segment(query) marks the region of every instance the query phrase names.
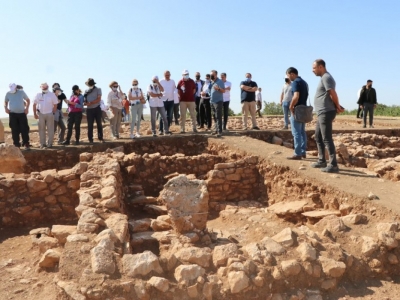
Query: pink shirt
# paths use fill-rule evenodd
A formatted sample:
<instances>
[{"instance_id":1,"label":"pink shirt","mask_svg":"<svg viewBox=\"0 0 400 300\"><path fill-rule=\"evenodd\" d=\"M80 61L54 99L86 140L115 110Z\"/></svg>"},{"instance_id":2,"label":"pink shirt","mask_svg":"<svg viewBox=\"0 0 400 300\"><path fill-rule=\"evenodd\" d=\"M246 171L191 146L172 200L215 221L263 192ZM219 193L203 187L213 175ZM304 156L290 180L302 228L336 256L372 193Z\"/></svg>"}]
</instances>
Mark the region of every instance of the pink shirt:
<instances>
[{"instance_id":1,"label":"pink shirt","mask_svg":"<svg viewBox=\"0 0 400 300\"><path fill-rule=\"evenodd\" d=\"M77 108L73 105L69 105L69 112L82 112L82 108ZM80 101L79 96L73 95L72 97L71 95L70 102L73 102L77 104L80 104Z\"/></svg>"}]
</instances>

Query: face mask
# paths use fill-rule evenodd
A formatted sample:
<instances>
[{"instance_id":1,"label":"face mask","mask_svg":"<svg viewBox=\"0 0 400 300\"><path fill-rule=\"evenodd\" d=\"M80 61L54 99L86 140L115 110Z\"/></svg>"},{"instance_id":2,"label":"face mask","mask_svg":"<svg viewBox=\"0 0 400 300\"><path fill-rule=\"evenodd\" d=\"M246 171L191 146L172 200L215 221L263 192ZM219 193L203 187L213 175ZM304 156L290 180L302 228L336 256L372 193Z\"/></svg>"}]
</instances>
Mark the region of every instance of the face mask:
<instances>
[{"instance_id":1,"label":"face mask","mask_svg":"<svg viewBox=\"0 0 400 300\"><path fill-rule=\"evenodd\" d=\"M42 93L47 93L48 91L48 89L46 89L44 90L43 88Z\"/></svg>"},{"instance_id":2,"label":"face mask","mask_svg":"<svg viewBox=\"0 0 400 300\"><path fill-rule=\"evenodd\" d=\"M94 88L94 85L88 87L91 89Z\"/></svg>"},{"instance_id":3,"label":"face mask","mask_svg":"<svg viewBox=\"0 0 400 300\"><path fill-rule=\"evenodd\" d=\"M200 78L200 76L196 76L196 80L199 80Z\"/></svg>"},{"instance_id":4,"label":"face mask","mask_svg":"<svg viewBox=\"0 0 400 300\"><path fill-rule=\"evenodd\" d=\"M158 86L158 84L153 82L153 86L156 86L154 87Z\"/></svg>"},{"instance_id":5,"label":"face mask","mask_svg":"<svg viewBox=\"0 0 400 300\"><path fill-rule=\"evenodd\" d=\"M117 88L112 88L112 89L115 93L117 90Z\"/></svg>"},{"instance_id":6,"label":"face mask","mask_svg":"<svg viewBox=\"0 0 400 300\"><path fill-rule=\"evenodd\" d=\"M132 86L133 88L137 88L139 86L137 84L133 84Z\"/></svg>"},{"instance_id":7,"label":"face mask","mask_svg":"<svg viewBox=\"0 0 400 300\"><path fill-rule=\"evenodd\" d=\"M210 76L211 80L215 80L215 76L213 75Z\"/></svg>"},{"instance_id":8,"label":"face mask","mask_svg":"<svg viewBox=\"0 0 400 300\"><path fill-rule=\"evenodd\" d=\"M246 78L246 81L249 82L251 81L251 78Z\"/></svg>"},{"instance_id":9,"label":"face mask","mask_svg":"<svg viewBox=\"0 0 400 300\"><path fill-rule=\"evenodd\" d=\"M183 78L185 79L189 79L189 75L184 75Z\"/></svg>"}]
</instances>

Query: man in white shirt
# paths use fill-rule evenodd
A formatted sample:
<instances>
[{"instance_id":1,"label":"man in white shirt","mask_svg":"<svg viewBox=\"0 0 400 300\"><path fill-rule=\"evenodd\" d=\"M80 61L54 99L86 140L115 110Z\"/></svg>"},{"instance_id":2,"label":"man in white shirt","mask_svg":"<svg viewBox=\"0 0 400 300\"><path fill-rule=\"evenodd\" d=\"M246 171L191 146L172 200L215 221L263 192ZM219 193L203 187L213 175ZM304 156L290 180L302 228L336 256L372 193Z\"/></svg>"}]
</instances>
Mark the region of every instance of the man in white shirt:
<instances>
[{"instance_id":1,"label":"man in white shirt","mask_svg":"<svg viewBox=\"0 0 400 300\"><path fill-rule=\"evenodd\" d=\"M261 113L262 103L262 96L261 91L262 93L262 88L259 87L256 93L256 104L257 108L256 112L260 118L262 117Z\"/></svg>"},{"instance_id":2,"label":"man in white shirt","mask_svg":"<svg viewBox=\"0 0 400 300\"><path fill-rule=\"evenodd\" d=\"M38 125L40 141L40 148L46 148L46 126L47 128L48 137L47 146L49 148L53 147L52 146L54 134L54 114L57 110L58 98L54 93L49 91L49 87L47 83L42 83L40 87L42 91L36 95L34 99L33 110L35 119L39 119Z\"/></svg>"},{"instance_id":3,"label":"man in white shirt","mask_svg":"<svg viewBox=\"0 0 400 300\"><path fill-rule=\"evenodd\" d=\"M206 74L205 79L206 77L206 80L203 85L201 93L200 106L204 110L205 114L204 120L205 122L204 124L200 124L202 125L206 124L207 126L206 131L211 130L212 124L212 118L210 100L210 91L209 87L211 82L210 75L211 74Z\"/></svg>"},{"instance_id":4,"label":"man in white shirt","mask_svg":"<svg viewBox=\"0 0 400 300\"><path fill-rule=\"evenodd\" d=\"M168 70L164 72L164 79L160 81L160 83L164 90L163 94L164 106L166 112L168 125L166 127L160 114L159 129L160 133L164 133L164 127L166 128L170 128L172 121L174 106L174 92L176 88L176 85L174 80L170 79L171 74Z\"/></svg>"},{"instance_id":5,"label":"man in white shirt","mask_svg":"<svg viewBox=\"0 0 400 300\"><path fill-rule=\"evenodd\" d=\"M280 103L282 107L284 115L284 127L281 129L288 129L289 121L289 109L291 101L293 97L291 82L290 80L286 75L285 80L285 85L283 86L281 95L280 99Z\"/></svg>"},{"instance_id":6,"label":"man in white shirt","mask_svg":"<svg viewBox=\"0 0 400 300\"><path fill-rule=\"evenodd\" d=\"M229 114L230 94L231 86L232 86L231 82L227 81L226 78L226 73L221 73L221 79L224 83L225 87L225 91L223 94L223 131L227 131L227 123Z\"/></svg>"}]
</instances>

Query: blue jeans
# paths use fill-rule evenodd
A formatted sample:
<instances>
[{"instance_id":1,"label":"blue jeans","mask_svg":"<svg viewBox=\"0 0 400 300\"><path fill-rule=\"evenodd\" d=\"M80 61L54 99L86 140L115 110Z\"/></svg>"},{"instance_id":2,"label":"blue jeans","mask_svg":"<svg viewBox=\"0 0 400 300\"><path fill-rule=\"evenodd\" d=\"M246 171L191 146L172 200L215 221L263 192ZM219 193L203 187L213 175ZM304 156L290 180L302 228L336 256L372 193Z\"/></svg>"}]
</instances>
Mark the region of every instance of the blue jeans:
<instances>
[{"instance_id":1,"label":"blue jeans","mask_svg":"<svg viewBox=\"0 0 400 300\"><path fill-rule=\"evenodd\" d=\"M290 117L291 125L291 129L294 140L294 151L296 156L300 156L306 154L307 142L307 137L305 129L305 123L302 123L295 121L293 116Z\"/></svg>"},{"instance_id":2,"label":"blue jeans","mask_svg":"<svg viewBox=\"0 0 400 300\"><path fill-rule=\"evenodd\" d=\"M166 112L167 120L168 124L168 128L171 126L173 114L174 106L174 101L172 100L168 101L167 99L165 102L164 100L164 107ZM164 126L164 123L162 118L160 114L159 129L159 131L162 132L164 131L164 127L167 127L167 126Z\"/></svg>"},{"instance_id":3,"label":"blue jeans","mask_svg":"<svg viewBox=\"0 0 400 300\"><path fill-rule=\"evenodd\" d=\"M284 126L287 127L288 127L289 123L289 110L290 102L286 102L286 101L282 103L282 107L284 115Z\"/></svg>"}]
</instances>

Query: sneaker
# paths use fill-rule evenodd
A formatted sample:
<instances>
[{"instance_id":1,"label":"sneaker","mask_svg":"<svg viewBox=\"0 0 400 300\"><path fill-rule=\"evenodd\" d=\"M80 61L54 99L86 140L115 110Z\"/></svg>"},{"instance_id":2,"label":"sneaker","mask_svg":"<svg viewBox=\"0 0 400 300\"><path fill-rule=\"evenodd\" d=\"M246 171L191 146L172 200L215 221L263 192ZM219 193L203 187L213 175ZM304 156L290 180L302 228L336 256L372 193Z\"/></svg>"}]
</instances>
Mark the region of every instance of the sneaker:
<instances>
[{"instance_id":1,"label":"sneaker","mask_svg":"<svg viewBox=\"0 0 400 300\"><path fill-rule=\"evenodd\" d=\"M65 145L70 145L70 142L66 140L67 141L65 141L60 144Z\"/></svg>"},{"instance_id":2,"label":"sneaker","mask_svg":"<svg viewBox=\"0 0 400 300\"><path fill-rule=\"evenodd\" d=\"M302 158L305 159L307 158L307 156L305 152L303 155L302 153Z\"/></svg>"},{"instance_id":3,"label":"sneaker","mask_svg":"<svg viewBox=\"0 0 400 300\"><path fill-rule=\"evenodd\" d=\"M244 132L245 131L249 129L246 127L243 128Z\"/></svg>"},{"instance_id":4,"label":"sneaker","mask_svg":"<svg viewBox=\"0 0 400 300\"><path fill-rule=\"evenodd\" d=\"M283 130L287 130L288 128L288 126L285 126L281 129Z\"/></svg>"},{"instance_id":5,"label":"sneaker","mask_svg":"<svg viewBox=\"0 0 400 300\"><path fill-rule=\"evenodd\" d=\"M30 150L31 147L29 143L26 143L24 146L25 151L26 150Z\"/></svg>"},{"instance_id":6,"label":"sneaker","mask_svg":"<svg viewBox=\"0 0 400 300\"><path fill-rule=\"evenodd\" d=\"M289 160L302 160L302 156L294 155L286 158Z\"/></svg>"},{"instance_id":7,"label":"sneaker","mask_svg":"<svg viewBox=\"0 0 400 300\"><path fill-rule=\"evenodd\" d=\"M193 130L194 133L198 133L198 131L195 127Z\"/></svg>"},{"instance_id":8,"label":"sneaker","mask_svg":"<svg viewBox=\"0 0 400 300\"><path fill-rule=\"evenodd\" d=\"M159 135L162 136L164 135L164 132L159 132Z\"/></svg>"},{"instance_id":9,"label":"sneaker","mask_svg":"<svg viewBox=\"0 0 400 300\"><path fill-rule=\"evenodd\" d=\"M322 172L329 173L338 173L339 171L339 170L338 166L334 166L330 165L326 167L321 169Z\"/></svg>"},{"instance_id":10,"label":"sneaker","mask_svg":"<svg viewBox=\"0 0 400 300\"><path fill-rule=\"evenodd\" d=\"M157 134L155 133L152 134L153 137L157 137Z\"/></svg>"},{"instance_id":11,"label":"sneaker","mask_svg":"<svg viewBox=\"0 0 400 300\"><path fill-rule=\"evenodd\" d=\"M167 135L172 135L172 132L171 131L167 131L166 134Z\"/></svg>"},{"instance_id":12,"label":"sneaker","mask_svg":"<svg viewBox=\"0 0 400 300\"><path fill-rule=\"evenodd\" d=\"M212 129L210 128L206 128L205 131L210 131Z\"/></svg>"},{"instance_id":13,"label":"sneaker","mask_svg":"<svg viewBox=\"0 0 400 300\"><path fill-rule=\"evenodd\" d=\"M255 130L259 130L261 129L257 126L255 126L251 129Z\"/></svg>"},{"instance_id":14,"label":"sneaker","mask_svg":"<svg viewBox=\"0 0 400 300\"><path fill-rule=\"evenodd\" d=\"M185 134L186 132L183 130L180 131L181 134Z\"/></svg>"},{"instance_id":15,"label":"sneaker","mask_svg":"<svg viewBox=\"0 0 400 300\"><path fill-rule=\"evenodd\" d=\"M46 145L42 145L41 144L40 149L46 149L47 148Z\"/></svg>"},{"instance_id":16,"label":"sneaker","mask_svg":"<svg viewBox=\"0 0 400 300\"><path fill-rule=\"evenodd\" d=\"M175 125L179 125L179 122L177 121L175 121Z\"/></svg>"},{"instance_id":17,"label":"sneaker","mask_svg":"<svg viewBox=\"0 0 400 300\"><path fill-rule=\"evenodd\" d=\"M117 140L117 137L115 136L112 137L113 140Z\"/></svg>"},{"instance_id":18,"label":"sneaker","mask_svg":"<svg viewBox=\"0 0 400 300\"><path fill-rule=\"evenodd\" d=\"M63 142L57 142L58 145L63 145Z\"/></svg>"},{"instance_id":19,"label":"sneaker","mask_svg":"<svg viewBox=\"0 0 400 300\"><path fill-rule=\"evenodd\" d=\"M53 146L54 145L51 144L47 145L47 148L52 148Z\"/></svg>"},{"instance_id":20,"label":"sneaker","mask_svg":"<svg viewBox=\"0 0 400 300\"><path fill-rule=\"evenodd\" d=\"M93 140L89 140L89 144L94 144L94 141Z\"/></svg>"},{"instance_id":21,"label":"sneaker","mask_svg":"<svg viewBox=\"0 0 400 300\"><path fill-rule=\"evenodd\" d=\"M133 139L135 138L135 135L134 134L130 134L130 138Z\"/></svg>"},{"instance_id":22,"label":"sneaker","mask_svg":"<svg viewBox=\"0 0 400 300\"><path fill-rule=\"evenodd\" d=\"M100 140L101 143L105 143L105 140L103 139Z\"/></svg>"},{"instance_id":23,"label":"sneaker","mask_svg":"<svg viewBox=\"0 0 400 300\"><path fill-rule=\"evenodd\" d=\"M325 162L318 162L320 161L313 163L310 165L312 168L325 168L327 167L327 163Z\"/></svg>"},{"instance_id":24,"label":"sneaker","mask_svg":"<svg viewBox=\"0 0 400 300\"><path fill-rule=\"evenodd\" d=\"M216 136L217 137L221 137L221 133L217 133Z\"/></svg>"},{"instance_id":25,"label":"sneaker","mask_svg":"<svg viewBox=\"0 0 400 300\"><path fill-rule=\"evenodd\" d=\"M80 142L79 141L75 141L75 145L80 145Z\"/></svg>"},{"instance_id":26,"label":"sneaker","mask_svg":"<svg viewBox=\"0 0 400 300\"><path fill-rule=\"evenodd\" d=\"M142 136L138 133L136 133L136 137L139 137Z\"/></svg>"},{"instance_id":27,"label":"sneaker","mask_svg":"<svg viewBox=\"0 0 400 300\"><path fill-rule=\"evenodd\" d=\"M201 129L205 128L203 127L205 126L199 126L196 128Z\"/></svg>"},{"instance_id":28,"label":"sneaker","mask_svg":"<svg viewBox=\"0 0 400 300\"><path fill-rule=\"evenodd\" d=\"M216 131L212 131L211 134L212 135L216 135L218 133Z\"/></svg>"},{"instance_id":29,"label":"sneaker","mask_svg":"<svg viewBox=\"0 0 400 300\"><path fill-rule=\"evenodd\" d=\"M374 126L372 125L370 125L369 128L374 128Z\"/></svg>"}]
</instances>

